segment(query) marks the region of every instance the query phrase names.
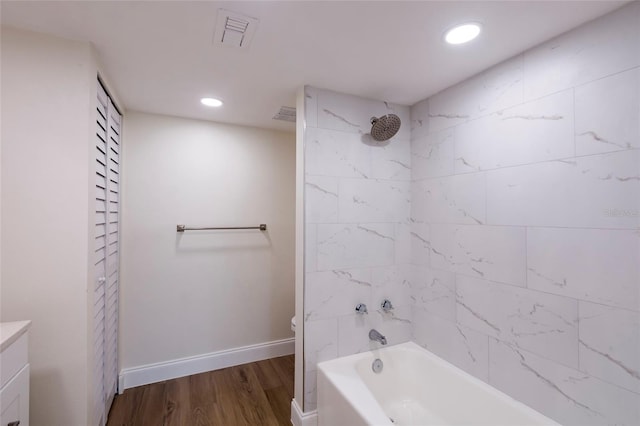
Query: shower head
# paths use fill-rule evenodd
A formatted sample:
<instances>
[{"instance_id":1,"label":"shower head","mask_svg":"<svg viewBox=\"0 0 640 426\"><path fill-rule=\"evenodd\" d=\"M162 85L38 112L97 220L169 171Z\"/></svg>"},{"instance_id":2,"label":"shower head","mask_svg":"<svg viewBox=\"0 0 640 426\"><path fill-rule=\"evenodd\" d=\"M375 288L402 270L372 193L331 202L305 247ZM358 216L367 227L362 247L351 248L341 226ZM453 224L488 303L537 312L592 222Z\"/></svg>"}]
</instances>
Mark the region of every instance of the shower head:
<instances>
[{"instance_id":1,"label":"shower head","mask_svg":"<svg viewBox=\"0 0 640 426\"><path fill-rule=\"evenodd\" d=\"M371 133L372 138L377 141L385 141L389 139L395 135L398 131L400 127L401 123L400 119L397 115L393 114L389 114L377 118L372 116L371 122L372 126Z\"/></svg>"}]
</instances>

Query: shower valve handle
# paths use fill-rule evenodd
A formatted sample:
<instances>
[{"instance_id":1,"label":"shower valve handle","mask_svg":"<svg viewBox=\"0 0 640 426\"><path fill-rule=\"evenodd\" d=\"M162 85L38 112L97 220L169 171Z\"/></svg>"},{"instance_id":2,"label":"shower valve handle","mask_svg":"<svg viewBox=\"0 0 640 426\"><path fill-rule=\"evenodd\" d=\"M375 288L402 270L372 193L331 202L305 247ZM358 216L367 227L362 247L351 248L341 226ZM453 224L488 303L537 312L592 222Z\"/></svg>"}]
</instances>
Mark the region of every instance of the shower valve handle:
<instances>
[{"instance_id":1,"label":"shower valve handle","mask_svg":"<svg viewBox=\"0 0 640 426\"><path fill-rule=\"evenodd\" d=\"M360 303L355 307L355 311L359 314L367 314L368 312L366 304Z\"/></svg>"},{"instance_id":2,"label":"shower valve handle","mask_svg":"<svg viewBox=\"0 0 640 426\"><path fill-rule=\"evenodd\" d=\"M388 312L394 309L392 303L387 299L386 299L381 303L381 307L384 312Z\"/></svg>"}]
</instances>

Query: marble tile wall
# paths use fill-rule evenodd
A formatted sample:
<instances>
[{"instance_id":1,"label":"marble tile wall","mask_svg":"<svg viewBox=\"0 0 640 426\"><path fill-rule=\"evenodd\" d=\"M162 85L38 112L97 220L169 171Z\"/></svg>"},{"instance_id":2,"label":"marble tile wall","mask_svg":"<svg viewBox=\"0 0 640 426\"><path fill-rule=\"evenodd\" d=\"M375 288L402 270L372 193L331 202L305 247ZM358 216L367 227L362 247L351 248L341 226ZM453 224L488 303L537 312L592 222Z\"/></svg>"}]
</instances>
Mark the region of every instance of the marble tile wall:
<instances>
[{"instance_id":1,"label":"marble tile wall","mask_svg":"<svg viewBox=\"0 0 640 426\"><path fill-rule=\"evenodd\" d=\"M309 87L305 87L305 232L304 349L305 380L304 411L310 411L316 408L316 373L319 362L372 349L367 334L372 327L379 330L391 344L411 340L412 301L410 297L413 253L428 257L428 228L412 228L410 223L411 207L411 178L410 123L409 108ZM378 143L369 137L371 117L394 113L400 116L403 124L398 134L388 142ZM391 314L381 312L380 304L386 297L396 306ZM370 312L366 315L355 314L355 306L364 302Z\"/></svg>"},{"instance_id":2,"label":"marble tile wall","mask_svg":"<svg viewBox=\"0 0 640 426\"><path fill-rule=\"evenodd\" d=\"M640 425L640 3L636 2L551 40L411 107L411 214L409 234L420 243L410 245L409 296L413 303L412 338L438 355L554 419L566 425L615 424Z\"/></svg>"}]
</instances>

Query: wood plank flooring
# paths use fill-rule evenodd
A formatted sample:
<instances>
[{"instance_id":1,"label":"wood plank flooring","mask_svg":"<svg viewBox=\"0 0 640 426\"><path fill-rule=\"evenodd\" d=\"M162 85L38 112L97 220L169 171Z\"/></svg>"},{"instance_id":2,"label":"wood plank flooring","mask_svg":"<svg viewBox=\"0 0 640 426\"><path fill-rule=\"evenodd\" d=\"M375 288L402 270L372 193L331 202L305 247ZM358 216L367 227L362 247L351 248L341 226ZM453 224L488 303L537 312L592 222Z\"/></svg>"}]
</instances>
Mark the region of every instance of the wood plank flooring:
<instances>
[{"instance_id":1,"label":"wood plank flooring","mask_svg":"<svg viewBox=\"0 0 640 426\"><path fill-rule=\"evenodd\" d=\"M294 356L290 355L176 379L129 389L116 396L109 414L107 426L250 426L290 426L290 405L293 397L294 377Z\"/></svg>"}]
</instances>

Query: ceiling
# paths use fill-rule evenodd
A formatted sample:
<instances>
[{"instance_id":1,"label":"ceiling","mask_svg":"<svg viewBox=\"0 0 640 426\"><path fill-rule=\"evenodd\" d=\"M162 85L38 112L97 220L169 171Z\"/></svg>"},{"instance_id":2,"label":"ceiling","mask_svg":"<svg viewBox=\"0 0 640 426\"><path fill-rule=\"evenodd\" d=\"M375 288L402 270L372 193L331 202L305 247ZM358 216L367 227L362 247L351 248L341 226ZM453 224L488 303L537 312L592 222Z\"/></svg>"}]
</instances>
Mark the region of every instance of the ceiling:
<instances>
[{"instance_id":1,"label":"ceiling","mask_svg":"<svg viewBox=\"0 0 640 426\"><path fill-rule=\"evenodd\" d=\"M375 99L410 105L531 47L623 5L625 1L295 1L41 1L3 1L0 10L2 24L93 43L106 74L126 109L267 128L294 131L294 124L271 119L281 106L295 106L296 89L306 84ZM249 49L233 49L212 43L219 8L241 13L260 19ZM483 25L482 36L467 45L449 46L442 41L443 32L453 24L475 20ZM202 106L198 100L205 96L219 97L226 105L213 109Z\"/></svg>"}]
</instances>

